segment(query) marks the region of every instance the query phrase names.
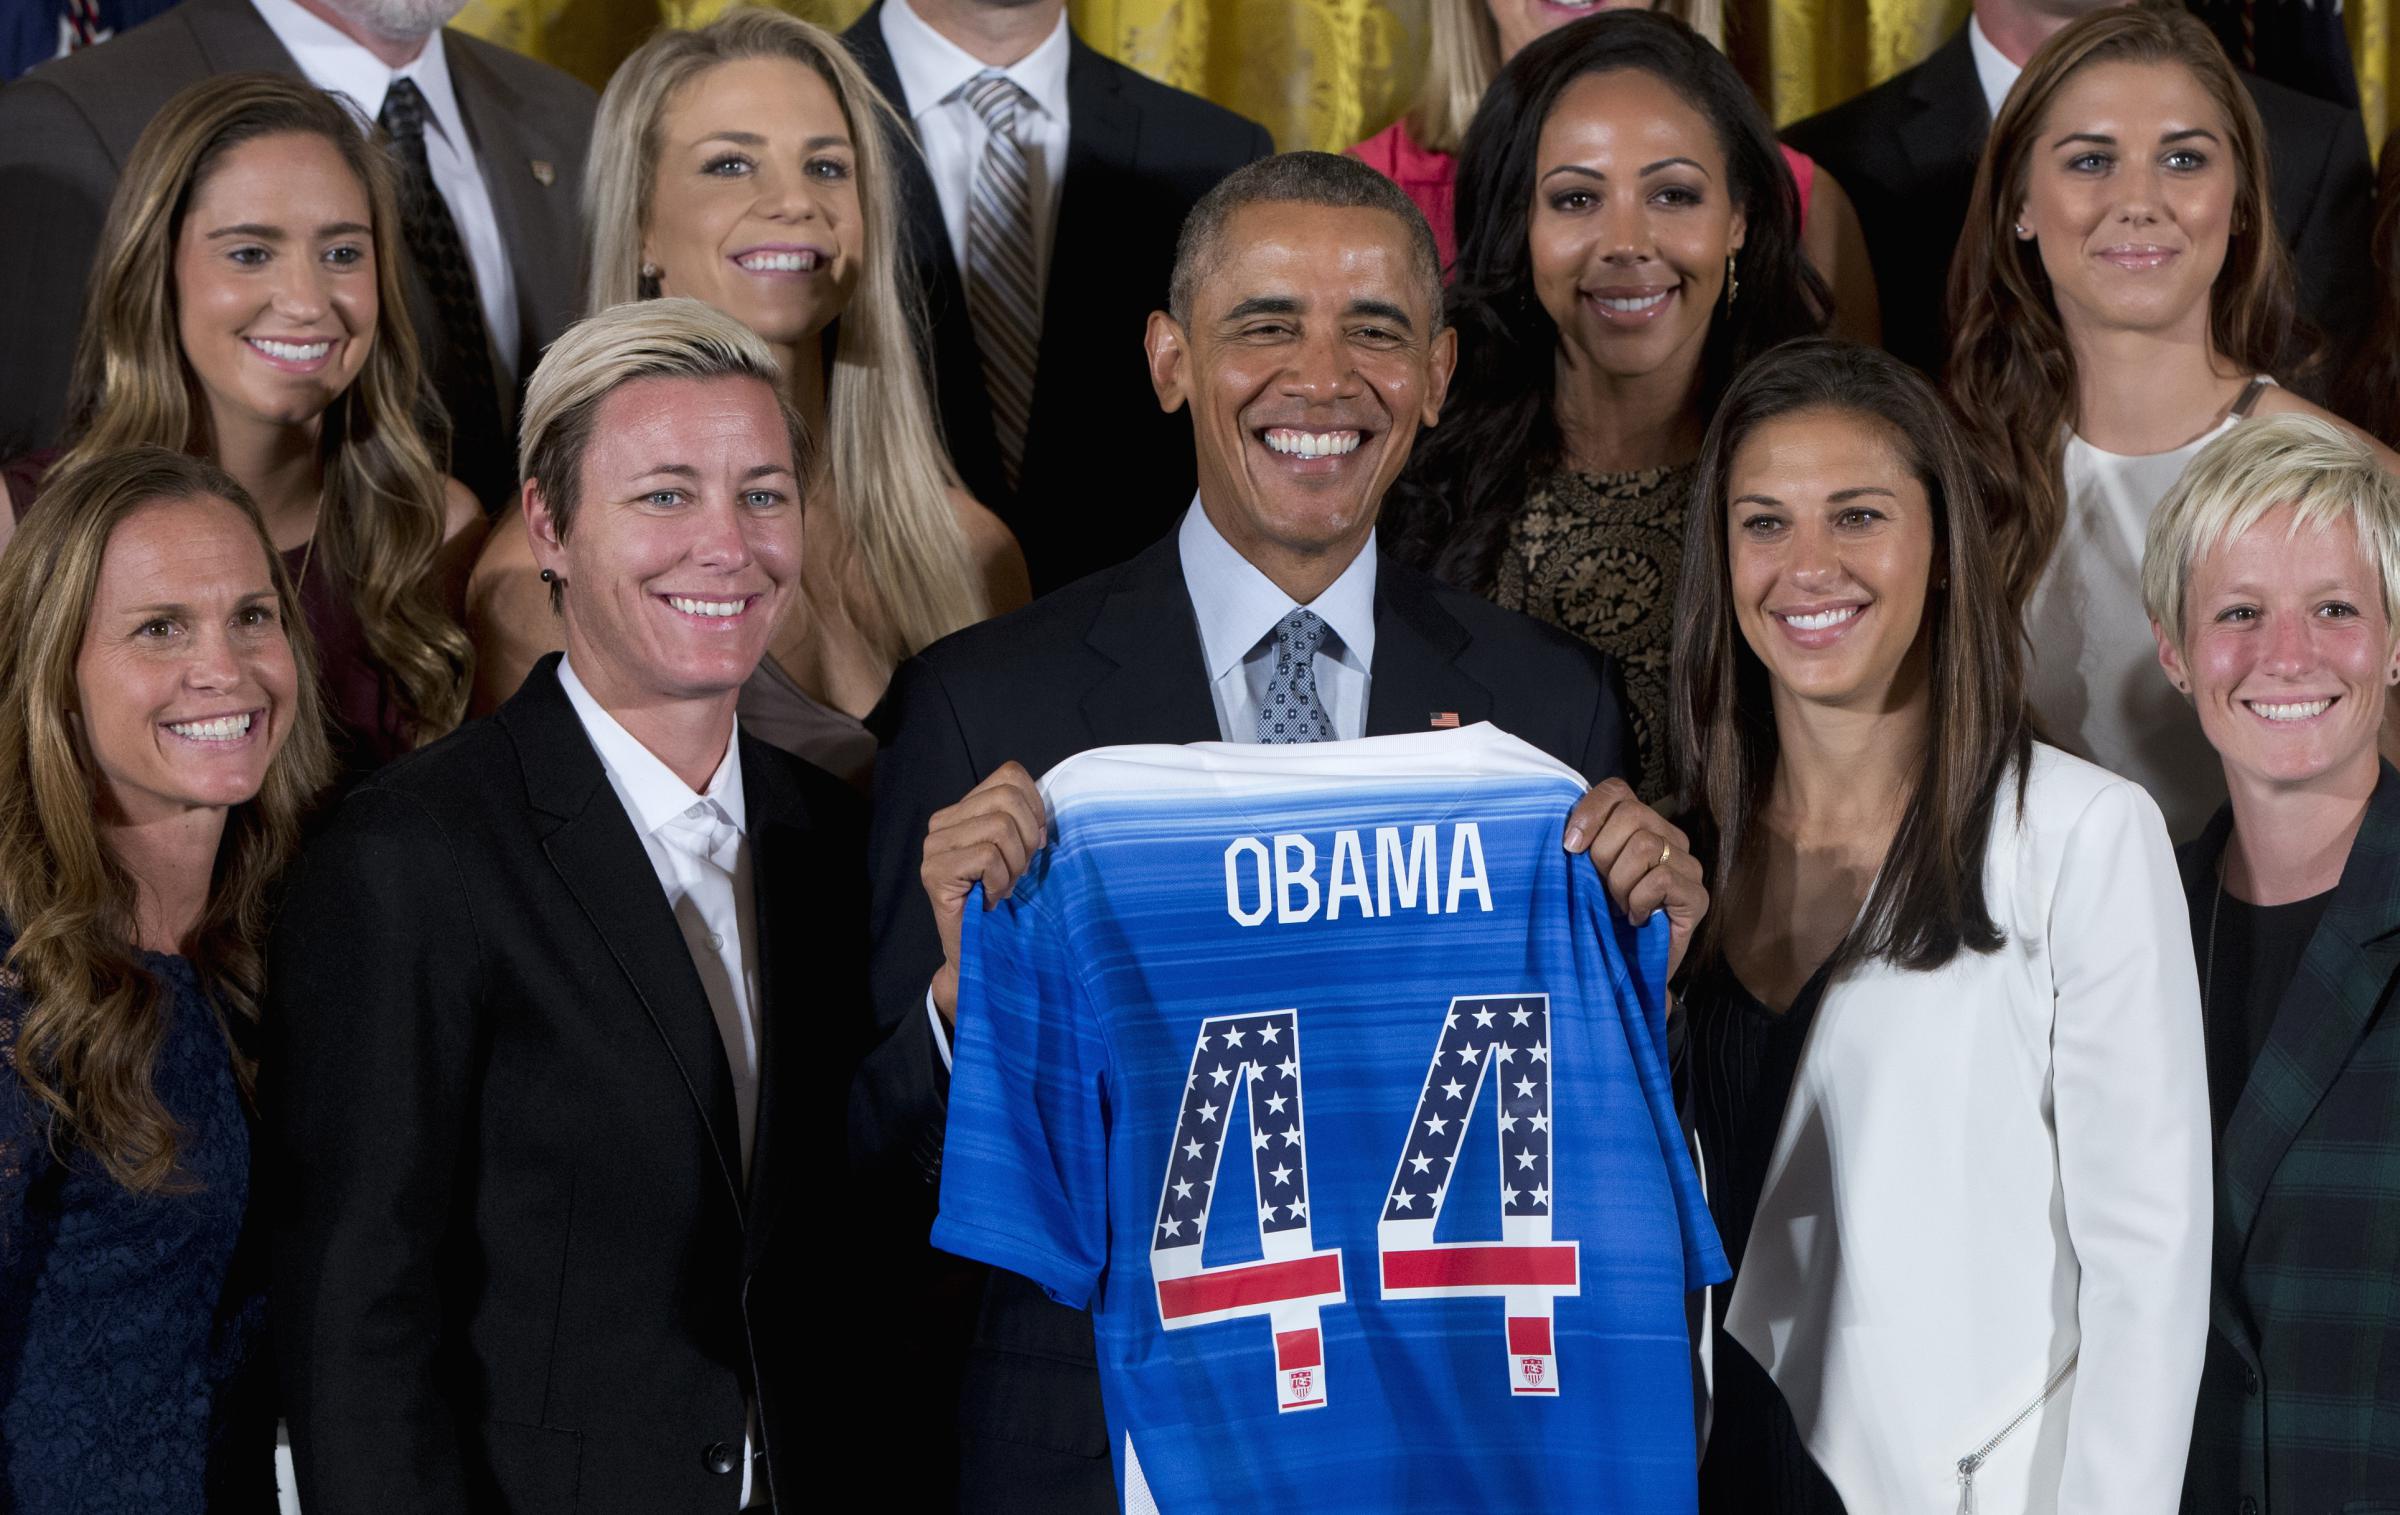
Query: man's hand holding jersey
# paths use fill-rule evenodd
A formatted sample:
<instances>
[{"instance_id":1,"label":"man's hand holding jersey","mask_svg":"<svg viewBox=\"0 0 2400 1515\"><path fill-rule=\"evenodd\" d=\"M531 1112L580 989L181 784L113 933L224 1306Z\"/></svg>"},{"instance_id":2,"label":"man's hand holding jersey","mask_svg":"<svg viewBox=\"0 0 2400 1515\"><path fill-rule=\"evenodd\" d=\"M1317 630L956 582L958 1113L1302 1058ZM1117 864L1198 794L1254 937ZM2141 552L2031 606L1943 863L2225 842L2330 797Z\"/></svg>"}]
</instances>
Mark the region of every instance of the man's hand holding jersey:
<instances>
[{"instance_id":1,"label":"man's hand holding jersey","mask_svg":"<svg viewBox=\"0 0 2400 1515\"><path fill-rule=\"evenodd\" d=\"M976 884L984 886L986 909L1005 898L1046 840L1046 807L1031 775L1013 760L995 770L957 803L935 813L929 821L920 874L935 916L945 961L931 984L931 1001L945 1023L954 1024L965 901Z\"/></svg>"},{"instance_id":2,"label":"man's hand holding jersey","mask_svg":"<svg viewBox=\"0 0 2400 1515\"><path fill-rule=\"evenodd\" d=\"M920 874L936 919L945 962L931 984L931 1001L945 1022L954 1022L961 950L961 925L967 896L978 883L984 887L986 909L1006 897L1047 838L1046 807L1030 774L1014 761L1002 765L953 805L935 813L929 822ZM1670 921L1669 975L1678 970L1692 932L1709 907L1704 875L1684 833L1637 798L1629 785L1611 778L1589 790L1568 815L1563 843L1567 850L1587 853L1626 919L1639 923L1663 908Z\"/></svg>"}]
</instances>

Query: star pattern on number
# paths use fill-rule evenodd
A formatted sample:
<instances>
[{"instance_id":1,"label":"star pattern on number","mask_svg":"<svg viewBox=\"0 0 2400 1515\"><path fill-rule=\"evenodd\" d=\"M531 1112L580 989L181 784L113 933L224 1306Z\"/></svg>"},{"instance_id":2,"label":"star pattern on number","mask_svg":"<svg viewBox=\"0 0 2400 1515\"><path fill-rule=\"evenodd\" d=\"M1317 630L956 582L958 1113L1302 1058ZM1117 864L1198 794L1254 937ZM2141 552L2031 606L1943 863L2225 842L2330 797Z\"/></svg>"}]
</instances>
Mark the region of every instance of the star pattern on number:
<instances>
[{"instance_id":1,"label":"star pattern on number","mask_svg":"<svg viewBox=\"0 0 2400 1515\"><path fill-rule=\"evenodd\" d=\"M1306 1155L1297 1045L1296 1011L1214 1017L1204 1023L1196 1044L1175 1133L1175 1157L1162 1188L1153 1248L1200 1245L1204 1236L1216 1170L1225 1149L1244 1125L1232 1093L1246 1089L1248 1141L1257 1196L1257 1223L1263 1235L1305 1226L1307 1220Z\"/></svg>"},{"instance_id":2,"label":"star pattern on number","mask_svg":"<svg viewBox=\"0 0 2400 1515\"><path fill-rule=\"evenodd\" d=\"M1492 1085L1504 1176L1500 1188L1504 1216L1537 1216L1550 1214L1551 1133L1546 1001L1538 995L1505 995L1455 1001L1446 1018L1382 1218L1425 1220L1438 1211L1454 1174L1467 1124L1464 1114L1487 1075Z\"/></svg>"}]
</instances>

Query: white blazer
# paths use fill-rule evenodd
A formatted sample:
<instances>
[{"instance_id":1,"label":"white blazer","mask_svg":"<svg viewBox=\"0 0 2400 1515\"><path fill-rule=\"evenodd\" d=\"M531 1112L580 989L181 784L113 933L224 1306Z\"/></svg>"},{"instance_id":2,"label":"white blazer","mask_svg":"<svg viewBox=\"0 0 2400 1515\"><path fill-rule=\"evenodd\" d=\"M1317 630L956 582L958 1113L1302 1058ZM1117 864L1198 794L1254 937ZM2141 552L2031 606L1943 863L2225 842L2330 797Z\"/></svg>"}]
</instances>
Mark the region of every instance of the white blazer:
<instances>
[{"instance_id":1,"label":"white blazer","mask_svg":"<svg viewBox=\"0 0 2400 1515\"><path fill-rule=\"evenodd\" d=\"M1728 1311L1726 1329L1773 1375L1812 1453L1851 1511L1898 1515L1970 1509L1980 1515L2171 1515L2177 1508L2209 1320L2211 1145L2202 1027L2186 904L2160 811L2139 786L2048 747L2035 747L2021 819L2013 779L2004 783L1983 873L1987 908L2007 939L1995 953L1964 952L1932 973L1873 963L1847 968L1828 984L1801 1060Z\"/></svg>"}]
</instances>

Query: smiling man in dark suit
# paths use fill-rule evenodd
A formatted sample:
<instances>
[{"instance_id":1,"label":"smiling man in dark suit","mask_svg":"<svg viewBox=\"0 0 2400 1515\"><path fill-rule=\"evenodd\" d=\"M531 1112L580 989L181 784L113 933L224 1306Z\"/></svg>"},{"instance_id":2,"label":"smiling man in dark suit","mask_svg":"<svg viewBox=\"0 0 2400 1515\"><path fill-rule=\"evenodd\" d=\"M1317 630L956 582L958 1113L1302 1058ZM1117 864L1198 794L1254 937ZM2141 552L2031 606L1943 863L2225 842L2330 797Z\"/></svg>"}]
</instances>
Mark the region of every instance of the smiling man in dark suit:
<instances>
[{"instance_id":1,"label":"smiling man in dark suit","mask_svg":"<svg viewBox=\"0 0 2400 1515\"><path fill-rule=\"evenodd\" d=\"M903 157L908 249L929 307L928 357L947 442L968 490L1003 517L1020 542L1038 593L1120 561L1154 540L1190 496L1189 433L1182 420L1151 405L1141 368L1142 323L1163 298L1178 228L1195 201L1229 171L1274 151L1265 129L1211 103L1157 83L1087 47L1066 23L1065 0L881 0L843 35L871 78L911 123L917 150Z\"/></svg>"},{"instance_id":2,"label":"smiling man in dark suit","mask_svg":"<svg viewBox=\"0 0 2400 1515\"><path fill-rule=\"evenodd\" d=\"M443 26L464 0L186 0L168 12L107 42L38 68L0 90L0 199L23 234L0 238L0 331L8 332L8 361L0 364L0 457L59 442L68 374L106 209L128 153L159 107L180 90L213 74L251 69L297 76L348 96L393 139L395 180L402 192L410 313L429 374L453 421L451 469L492 511L510 502L514 478L510 433L518 382L576 313L581 299L576 197L597 99L589 88L555 69Z\"/></svg>"},{"instance_id":3,"label":"smiling man in dark suit","mask_svg":"<svg viewBox=\"0 0 2400 1515\"><path fill-rule=\"evenodd\" d=\"M1199 492L1177 528L1126 563L937 644L902 666L877 720L885 737L869 856L876 891L874 981L881 1038L852 1097L852 1150L875 1167L901 1229L922 1238L938 1170L962 911L974 885L1003 896L1043 838L1042 806L1032 778L1078 752L1110 744L1338 739L1489 721L1601 782L1578 810L1567 837L1603 865L1612 893L1635 920L1660 907L1686 933L1707 897L1686 842L1616 779L1631 763L1613 667L1579 641L1377 556L1373 532L1384 495L1420 428L1437 419L1454 364L1455 335L1442 324L1439 261L1425 220L1391 182L1352 158L1295 152L1238 170L1199 203L1180 236L1169 309L1148 319L1149 377L1162 406L1192 412ZM961 1508L977 1511L1080 1512L1115 1508L1089 1316L1057 1306L1021 1277L991 1273L961 1394Z\"/></svg>"},{"instance_id":4,"label":"smiling man in dark suit","mask_svg":"<svg viewBox=\"0 0 2400 1515\"><path fill-rule=\"evenodd\" d=\"M1953 251L1962 234L1978 159L2000 103L2034 50L2078 15L2120 0L1976 0L1969 21L1926 60L1861 95L1792 126L1783 135L1790 144L1825 166L1849 191L1866 235L1882 308L1884 344L1896 355L1937 376L1947 358L1946 284ZM2275 218L2293 255L2303 315L2334 339L2364 329L2372 303L2370 244L2375 179L2359 114L2254 76L2243 74L2266 130Z\"/></svg>"}]
</instances>

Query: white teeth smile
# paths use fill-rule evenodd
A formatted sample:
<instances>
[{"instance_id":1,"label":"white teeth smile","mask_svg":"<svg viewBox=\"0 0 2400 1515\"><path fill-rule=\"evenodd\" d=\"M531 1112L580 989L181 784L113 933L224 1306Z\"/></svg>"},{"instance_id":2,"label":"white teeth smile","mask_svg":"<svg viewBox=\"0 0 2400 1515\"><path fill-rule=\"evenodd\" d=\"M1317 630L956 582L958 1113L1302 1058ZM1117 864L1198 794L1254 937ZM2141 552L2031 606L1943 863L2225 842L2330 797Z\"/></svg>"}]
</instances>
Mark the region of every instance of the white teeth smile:
<instances>
[{"instance_id":1,"label":"white teeth smile","mask_svg":"<svg viewBox=\"0 0 2400 1515\"><path fill-rule=\"evenodd\" d=\"M324 357L330 349L330 340L305 343L290 343L254 338L249 340L250 344L265 354L281 360L302 362L311 361Z\"/></svg>"},{"instance_id":2,"label":"white teeth smile","mask_svg":"<svg viewBox=\"0 0 2400 1515\"><path fill-rule=\"evenodd\" d=\"M812 271L820 265L820 255L813 251L804 250L796 252L764 252L744 255L736 260L740 266L751 272L801 272Z\"/></svg>"},{"instance_id":3,"label":"white teeth smile","mask_svg":"<svg viewBox=\"0 0 2400 1515\"><path fill-rule=\"evenodd\" d=\"M1825 629L1841 624L1854 617L1861 607L1849 606L1806 615L1785 615L1780 617L1788 625L1796 629L1807 631Z\"/></svg>"},{"instance_id":4,"label":"white teeth smile","mask_svg":"<svg viewBox=\"0 0 2400 1515\"><path fill-rule=\"evenodd\" d=\"M198 741L232 741L246 735L252 725L253 713L234 715L187 723L170 723L168 729L183 738Z\"/></svg>"},{"instance_id":5,"label":"white teeth smile","mask_svg":"<svg viewBox=\"0 0 2400 1515\"><path fill-rule=\"evenodd\" d=\"M1673 292L1669 290L1646 296L1626 297L1596 296L1603 306L1611 310L1623 313L1640 313L1657 308Z\"/></svg>"},{"instance_id":6,"label":"white teeth smile","mask_svg":"<svg viewBox=\"0 0 2400 1515\"><path fill-rule=\"evenodd\" d=\"M748 603L746 599L726 601L697 599L670 595L666 599L672 607L685 614L711 618L729 618L739 615Z\"/></svg>"},{"instance_id":7,"label":"white teeth smile","mask_svg":"<svg viewBox=\"0 0 2400 1515\"><path fill-rule=\"evenodd\" d=\"M2277 703L2245 702L2252 711L2268 721L2293 722L2311 719L2325 712L2333 702L2329 697L2301 702Z\"/></svg>"},{"instance_id":8,"label":"white teeth smile","mask_svg":"<svg viewBox=\"0 0 2400 1515\"><path fill-rule=\"evenodd\" d=\"M1318 433L1282 428L1266 431L1264 440L1269 449L1278 453L1307 458L1348 455L1356 450L1362 439L1362 433L1352 430Z\"/></svg>"}]
</instances>

